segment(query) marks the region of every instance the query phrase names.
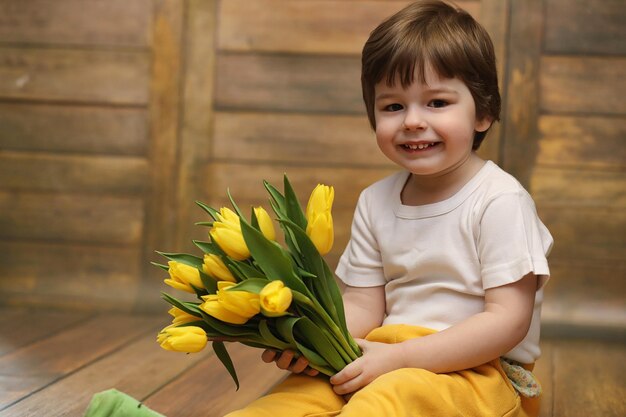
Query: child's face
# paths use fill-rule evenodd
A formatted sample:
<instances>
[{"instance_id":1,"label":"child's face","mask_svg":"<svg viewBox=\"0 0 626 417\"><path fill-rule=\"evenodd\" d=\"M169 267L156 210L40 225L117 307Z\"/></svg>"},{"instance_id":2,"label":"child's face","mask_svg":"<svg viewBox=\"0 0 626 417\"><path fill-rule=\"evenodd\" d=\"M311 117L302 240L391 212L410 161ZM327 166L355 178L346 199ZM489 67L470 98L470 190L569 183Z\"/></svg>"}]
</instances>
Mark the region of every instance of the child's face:
<instances>
[{"instance_id":1,"label":"child's face","mask_svg":"<svg viewBox=\"0 0 626 417\"><path fill-rule=\"evenodd\" d=\"M440 78L432 69L426 68L426 83L422 84L418 78L405 90L398 80L392 87L386 85L384 80L375 86L375 104L376 135L379 148L390 160L414 174L420 176L440 175L455 170L471 158L474 131L485 131L490 125L490 120L477 120L474 100L467 86L459 79Z\"/></svg>"}]
</instances>

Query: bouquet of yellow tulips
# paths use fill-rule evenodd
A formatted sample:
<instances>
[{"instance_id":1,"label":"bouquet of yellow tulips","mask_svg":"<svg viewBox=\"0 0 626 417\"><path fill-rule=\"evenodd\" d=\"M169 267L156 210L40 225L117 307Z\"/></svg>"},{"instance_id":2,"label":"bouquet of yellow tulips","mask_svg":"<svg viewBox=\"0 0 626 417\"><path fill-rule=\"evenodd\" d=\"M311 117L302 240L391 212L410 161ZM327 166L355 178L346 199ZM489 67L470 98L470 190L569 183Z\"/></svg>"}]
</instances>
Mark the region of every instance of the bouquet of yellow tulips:
<instances>
[{"instance_id":1,"label":"bouquet of yellow tulips","mask_svg":"<svg viewBox=\"0 0 626 417\"><path fill-rule=\"evenodd\" d=\"M284 234L285 247L276 242L273 222L267 211L261 207L252 208L249 222L228 193L233 209L223 207L218 211L200 202L196 203L210 216L210 221L197 223L209 227L210 241L193 241L203 253L202 257L179 253L159 253L169 260L168 265L154 264L170 272L165 283L176 289L195 294L199 300L193 302L183 301L163 292L163 298L173 306L169 311L174 321L158 334L157 341L166 350L182 352L199 352L211 341L213 349L239 388L237 376L232 362L224 344L225 340L265 349L292 350L306 358L312 367L327 375L333 375L362 354L347 329L341 295L333 274L322 256L329 252L333 243L333 227L331 211L334 194L334 188L319 184L312 193L304 212L288 179L284 176L284 195L265 180L264 185L270 196L270 203Z\"/></svg>"}]
</instances>

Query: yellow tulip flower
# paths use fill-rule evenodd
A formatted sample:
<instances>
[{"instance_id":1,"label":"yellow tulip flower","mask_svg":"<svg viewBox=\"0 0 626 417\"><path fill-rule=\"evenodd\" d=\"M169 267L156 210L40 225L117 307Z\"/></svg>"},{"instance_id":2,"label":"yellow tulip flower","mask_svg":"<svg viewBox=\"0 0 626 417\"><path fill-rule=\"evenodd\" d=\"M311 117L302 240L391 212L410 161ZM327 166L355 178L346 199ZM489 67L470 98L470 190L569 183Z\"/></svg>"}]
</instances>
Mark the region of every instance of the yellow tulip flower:
<instances>
[{"instance_id":1,"label":"yellow tulip flower","mask_svg":"<svg viewBox=\"0 0 626 417\"><path fill-rule=\"evenodd\" d=\"M235 284L223 281L218 283L218 291L217 293L218 299L223 306L229 310L238 314L249 318L259 313L260 311L259 295L245 291L229 291L227 290Z\"/></svg>"},{"instance_id":2,"label":"yellow tulip flower","mask_svg":"<svg viewBox=\"0 0 626 417\"><path fill-rule=\"evenodd\" d=\"M292 300L292 293L290 288L284 286L283 282L279 280L275 280L266 285L261 291L259 295L260 297L260 304L263 315L270 317L277 317L285 315L287 310L291 304Z\"/></svg>"},{"instance_id":3,"label":"yellow tulip flower","mask_svg":"<svg viewBox=\"0 0 626 417\"><path fill-rule=\"evenodd\" d=\"M226 291L235 284L225 281L219 281L217 294L212 294L202 297L204 301L200 306L201 309L211 316L228 323L235 324L244 324L252 317L260 312L259 295L243 291Z\"/></svg>"},{"instance_id":4,"label":"yellow tulip flower","mask_svg":"<svg viewBox=\"0 0 626 417\"><path fill-rule=\"evenodd\" d=\"M322 184L318 184L311 193L308 203L307 202L306 215L307 219L313 218L320 213L330 211L334 200L334 188L331 186L327 186Z\"/></svg>"},{"instance_id":5,"label":"yellow tulip flower","mask_svg":"<svg viewBox=\"0 0 626 417\"><path fill-rule=\"evenodd\" d=\"M200 289L204 288L198 269L182 263L174 261L169 261L168 264L169 267L168 271L171 278L163 280L165 283L173 288L191 293L195 293L193 286Z\"/></svg>"},{"instance_id":6,"label":"yellow tulip flower","mask_svg":"<svg viewBox=\"0 0 626 417\"><path fill-rule=\"evenodd\" d=\"M334 188L322 184L318 184L311 194L310 198L307 205L306 214L308 224L306 232L316 247L320 254L325 255L330 251L334 242L334 233L332 216L331 211L334 198Z\"/></svg>"},{"instance_id":7,"label":"yellow tulip flower","mask_svg":"<svg viewBox=\"0 0 626 417\"><path fill-rule=\"evenodd\" d=\"M215 221L209 233L213 241L217 243L222 250L231 258L239 261L244 260L250 257L250 253L242 234L239 216L231 210L225 207L220 209L218 216L218 221Z\"/></svg>"},{"instance_id":8,"label":"yellow tulip flower","mask_svg":"<svg viewBox=\"0 0 626 417\"><path fill-rule=\"evenodd\" d=\"M235 278L231 272L219 256L212 254L205 254L204 256L203 271L208 275L214 278L219 281L223 281L236 282Z\"/></svg>"},{"instance_id":9,"label":"yellow tulip flower","mask_svg":"<svg viewBox=\"0 0 626 417\"><path fill-rule=\"evenodd\" d=\"M275 229L271 218L267 212L263 207L255 207L253 210L258 221L260 229L263 235L269 240L275 241L276 236Z\"/></svg>"},{"instance_id":10,"label":"yellow tulip flower","mask_svg":"<svg viewBox=\"0 0 626 417\"><path fill-rule=\"evenodd\" d=\"M176 307L173 307L167 312L174 317L172 324L175 326L177 326L188 323L201 320L201 318L187 313L184 311Z\"/></svg>"},{"instance_id":11,"label":"yellow tulip flower","mask_svg":"<svg viewBox=\"0 0 626 417\"><path fill-rule=\"evenodd\" d=\"M168 326L159 333L157 337L157 341L163 349L171 351L193 353L201 351L207 345L207 337L206 333L202 328L194 326L174 327Z\"/></svg>"}]
</instances>

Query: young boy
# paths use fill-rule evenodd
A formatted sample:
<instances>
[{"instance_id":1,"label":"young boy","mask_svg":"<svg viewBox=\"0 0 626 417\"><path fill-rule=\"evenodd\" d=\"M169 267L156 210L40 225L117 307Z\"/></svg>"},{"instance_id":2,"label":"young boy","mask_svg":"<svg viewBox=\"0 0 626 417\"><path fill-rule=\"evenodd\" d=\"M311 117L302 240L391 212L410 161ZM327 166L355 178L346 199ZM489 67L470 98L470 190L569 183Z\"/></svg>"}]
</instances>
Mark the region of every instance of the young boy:
<instances>
[{"instance_id":1,"label":"young boy","mask_svg":"<svg viewBox=\"0 0 626 417\"><path fill-rule=\"evenodd\" d=\"M483 161L475 153L491 125L499 119L500 104L493 46L486 31L465 12L440 1L421 1L408 6L375 28L365 45L362 60L362 87L367 113L381 151L403 170L370 186L361 194L353 221L351 238L335 272L346 285L344 297L348 326L364 352L362 356L328 380L315 375L303 359L293 360L293 353L264 352L263 358L295 373L271 393L230 416L389 416L537 416L539 388L529 370L539 356L539 326L542 287L550 274L546 258L553 239L537 216L532 198L514 178L489 161Z\"/></svg>"}]
</instances>

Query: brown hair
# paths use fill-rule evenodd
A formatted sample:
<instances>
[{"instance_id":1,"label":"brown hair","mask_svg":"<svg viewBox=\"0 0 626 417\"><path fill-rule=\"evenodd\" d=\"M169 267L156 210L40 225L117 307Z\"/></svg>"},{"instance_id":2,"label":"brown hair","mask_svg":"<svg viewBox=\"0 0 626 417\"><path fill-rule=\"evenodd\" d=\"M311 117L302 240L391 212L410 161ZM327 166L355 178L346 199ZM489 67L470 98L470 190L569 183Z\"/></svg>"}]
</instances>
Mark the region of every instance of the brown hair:
<instances>
[{"instance_id":1,"label":"brown hair","mask_svg":"<svg viewBox=\"0 0 626 417\"><path fill-rule=\"evenodd\" d=\"M427 0L413 3L390 17L373 30L364 46L362 54L362 91L368 117L372 128L377 128L374 115L375 85L384 79L390 87L398 78L404 89L413 83L416 74L421 82L425 82L425 69L428 64L439 76L447 78L457 78L464 82L470 91L474 100L478 119L490 118L494 122L499 120L501 101L499 91L493 44L486 30L465 11L438 0ZM487 132L475 132L473 150L478 149Z\"/></svg>"}]
</instances>

